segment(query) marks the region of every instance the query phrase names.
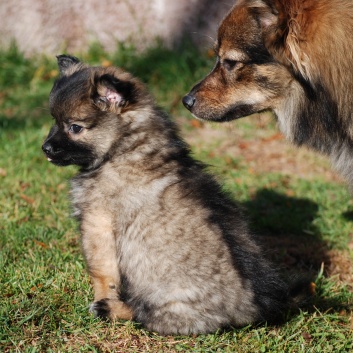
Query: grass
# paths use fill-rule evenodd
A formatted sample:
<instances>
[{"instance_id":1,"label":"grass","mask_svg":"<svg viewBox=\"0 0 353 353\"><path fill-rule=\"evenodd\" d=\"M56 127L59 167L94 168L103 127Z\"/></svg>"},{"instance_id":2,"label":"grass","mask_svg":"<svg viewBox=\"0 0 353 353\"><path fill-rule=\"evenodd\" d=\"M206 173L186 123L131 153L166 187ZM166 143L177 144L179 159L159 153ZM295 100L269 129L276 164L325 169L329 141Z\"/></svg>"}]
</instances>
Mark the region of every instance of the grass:
<instances>
[{"instance_id":1,"label":"grass","mask_svg":"<svg viewBox=\"0 0 353 353\"><path fill-rule=\"evenodd\" d=\"M251 169L243 156L217 152L220 141L203 139L193 145L197 157L213 165L212 169L225 183L225 187L246 209L253 228L268 247L268 252L284 269L313 275L318 286L313 306L289 318L282 326L257 325L208 335L185 337L162 337L144 330L137 324L129 322L106 323L92 317L87 309L93 295L81 254L77 226L70 216L67 181L75 172L75 167L59 168L49 164L41 153L41 143L49 131L51 120L48 108L48 95L57 72L55 59L45 57L25 58L14 45L10 49L0 52L0 250L0 351L7 352L256 352L351 352L353 348L353 323L352 316L353 300L352 285L321 267L321 262L332 263L332 253L347 255L351 266L352 222L353 203L344 184L326 180L318 175L311 179L275 172L260 173ZM88 52L76 55L93 64L113 64L122 66L143 79L150 87L160 104L177 118L186 137L202 134L204 129L194 122L180 103L182 95L211 68L213 60L187 45L174 52L157 45L143 54L137 54L133 48L120 45L115 53L107 54L97 45L93 45ZM251 118L232 123L247 141L254 142L258 132ZM270 135L276 133L273 124L269 124L261 131Z\"/></svg>"}]
</instances>

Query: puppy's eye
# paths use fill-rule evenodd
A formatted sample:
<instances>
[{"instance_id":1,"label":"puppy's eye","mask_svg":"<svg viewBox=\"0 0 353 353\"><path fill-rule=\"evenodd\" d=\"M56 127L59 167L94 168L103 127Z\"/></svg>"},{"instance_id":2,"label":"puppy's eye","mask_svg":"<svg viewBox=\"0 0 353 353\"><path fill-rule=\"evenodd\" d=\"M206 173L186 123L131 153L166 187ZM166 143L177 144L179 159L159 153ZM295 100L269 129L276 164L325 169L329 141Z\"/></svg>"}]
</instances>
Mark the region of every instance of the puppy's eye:
<instances>
[{"instance_id":1,"label":"puppy's eye","mask_svg":"<svg viewBox=\"0 0 353 353\"><path fill-rule=\"evenodd\" d=\"M69 132L76 134L80 133L82 130L84 128L76 124L72 124L69 129Z\"/></svg>"},{"instance_id":2,"label":"puppy's eye","mask_svg":"<svg viewBox=\"0 0 353 353\"><path fill-rule=\"evenodd\" d=\"M223 62L223 66L224 66L226 70L230 71L234 69L237 65L239 62L234 60L226 59L224 59Z\"/></svg>"}]
</instances>

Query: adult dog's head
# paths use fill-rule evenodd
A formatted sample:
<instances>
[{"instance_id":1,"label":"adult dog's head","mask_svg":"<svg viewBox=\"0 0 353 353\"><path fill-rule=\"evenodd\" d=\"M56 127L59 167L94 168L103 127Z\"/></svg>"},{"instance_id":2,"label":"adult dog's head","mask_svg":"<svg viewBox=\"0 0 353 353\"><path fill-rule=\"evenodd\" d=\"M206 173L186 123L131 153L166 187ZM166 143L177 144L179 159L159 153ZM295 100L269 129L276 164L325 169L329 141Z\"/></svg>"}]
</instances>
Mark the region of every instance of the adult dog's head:
<instances>
[{"instance_id":1,"label":"adult dog's head","mask_svg":"<svg viewBox=\"0 0 353 353\"><path fill-rule=\"evenodd\" d=\"M217 59L214 69L183 98L184 105L197 118L216 121L228 121L266 110L271 110L275 113L280 129L288 139L297 145L305 145L330 156L335 167L353 184L352 158L353 134L353 38L352 34L353 22L353 1L342 0L237 0L235 5L220 26L215 47Z\"/></svg>"},{"instance_id":2,"label":"adult dog's head","mask_svg":"<svg viewBox=\"0 0 353 353\"><path fill-rule=\"evenodd\" d=\"M196 117L207 120L226 121L235 119L268 109L274 110L280 106L282 101L289 91L298 90L311 75L310 61L297 45L302 39L296 35L308 35L301 26L302 33L298 33L301 19L297 13L297 22L289 20L298 7L311 1L285 0L238 0L230 12L224 19L219 28L215 49L217 60L212 72L194 87L183 99L184 106Z\"/></svg>"}]
</instances>

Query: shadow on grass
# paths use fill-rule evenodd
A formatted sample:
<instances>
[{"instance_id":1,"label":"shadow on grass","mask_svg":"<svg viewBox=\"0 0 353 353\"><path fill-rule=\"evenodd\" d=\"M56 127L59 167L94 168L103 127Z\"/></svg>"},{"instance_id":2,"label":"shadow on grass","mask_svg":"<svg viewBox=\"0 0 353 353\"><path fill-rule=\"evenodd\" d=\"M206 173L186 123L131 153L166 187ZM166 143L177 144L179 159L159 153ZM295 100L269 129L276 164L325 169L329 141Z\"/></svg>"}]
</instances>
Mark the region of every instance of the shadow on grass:
<instances>
[{"instance_id":1,"label":"shadow on grass","mask_svg":"<svg viewBox=\"0 0 353 353\"><path fill-rule=\"evenodd\" d=\"M39 108L31 109L29 107L27 116L23 113L15 114L15 116L7 116L3 114L0 114L0 129L4 131L11 131L22 130L30 128L34 128L38 129L42 127L46 123L52 124L50 113L43 108Z\"/></svg>"},{"instance_id":2,"label":"shadow on grass","mask_svg":"<svg viewBox=\"0 0 353 353\"><path fill-rule=\"evenodd\" d=\"M179 45L173 49L166 48L159 42L142 52L138 52L133 46L122 43L118 45L115 53L108 53L97 43L92 45L86 54L77 55L84 62L94 65L101 65L103 59L107 59L115 66L119 66L130 72L148 85L160 106L164 106L166 110L174 113L176 108L186 111L181 102L183 95L187 93L189 89L209 71L212 65L213 59L208 57L205 53L201 53L189 40L185 39ZM55 56L41 60L37 58L32 61L25 59L23 54L14 46L9 52L1 53L0 64L3 64L0 70L0 129L7 130L19 130L28 127L39 128L44 123L50 122L50 113L48 103L50 90L56 78L55 72L57 68ZM75 55L77 53L67 53Z\"/></svg>"},{"instance_id":3,"label":"shadow on grass","mask_svg":"<svg viewBox=\"0 0 353 353\"><path fill-rule=\"evenodd\" d=\"M9 118L1 114L0 115L0 129L4 131L7 130L22 130L26 127L28 123L23 119L19 118Z\"/></svg>"},{"instance_id":4,"label":"shadow on grass","mask_svg":"<svg viewBox=\"0 0 353 353\"><path fill-rule=\"evenodd\" d=\"M182 107L183 113L187 113L181 102L183 96L190 90L193 85L203 77L211 70L214 59L198 49L186 37L178 46L173 49L166 48L162 44L158 42L153 46L147 49L142 54L122 43L112 57L112 63L116 66L121 67L130 72L148 85L157 100L157 103L162 105L170 112L174 115L176 106Z\"/></svg>"},{"instance_id":5,"label":"shadow on grass","mask_svg":"<svg viewBox=\"0 0 353 353\"><path fill-rule=\"evenodd\" d=\"M348 221L353 221L353 209L352 211L348 211L344 213L343 212L343 217Z\"/></svg>"},{"instance_id":6,"label":"shadow on grass","mask_svg":"<svg viewBox=\"0 0 353 353\"><path fill-rule=\"evenodd\" d=\"M312 222L317 217L318 207L315 203L307 199L290 197L269 189L262 189L257 192L253 199L243 204L250 216L251 224L265 250L272 259L290 271L302 271L316 273L320 270L321 262L328 262L327 249L327 245Z\"/></svg>"},{"instance_id":7,"label":"shadow on grass","mask_svg":"<svg viewBox=\"0 0 353 353\"><path fill-rule=\"evenodd\" d=\"M325 268L329 268L331 263L328 244L322 238L319 231L315 226L313 222L317 216L318 210L317 204L308 199L291 197L269 189L260 189L251 200L242 204L250 217L250 223L265 251L268 257L277 265L289 276L307 278L313 282L317 279L324 262ZM318 288L317 295L314 299L314 305L321 310L325 311L329 308L336 310L340 310L346 306L344 297L338 296L328 298L323 294L321 289Z\"/></svg>"}]
</instances>

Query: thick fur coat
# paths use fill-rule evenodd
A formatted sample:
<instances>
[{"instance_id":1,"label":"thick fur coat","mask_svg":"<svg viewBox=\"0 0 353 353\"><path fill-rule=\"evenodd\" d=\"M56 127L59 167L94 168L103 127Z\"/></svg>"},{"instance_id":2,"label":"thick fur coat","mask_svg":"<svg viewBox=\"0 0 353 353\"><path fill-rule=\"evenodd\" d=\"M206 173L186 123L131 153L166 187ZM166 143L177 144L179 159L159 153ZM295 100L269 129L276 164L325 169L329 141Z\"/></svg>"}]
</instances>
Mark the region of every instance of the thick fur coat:
<instances>
[{"instance_id":1,"label":"thick fur coat","mask_svg":"<svg viewBox=\"0 0 353 353\"><path fill-rule=\"evenodd\" d=\"M94 301L90 308L97 316L112 319L133 319L141 323L148 329L164 334L194 334L211 332L230 325L239 326L261 321L274 321L281 319L294 302L287 284L282 281L277 271L264 259L262 251L255 241L238 206L222 190L218 183L204 170L204 166L191 157L188 146L178 135L176 127L165 113L158 108L144 86L129 74L117 68L90 67L69 56L58 56L61 77L55 83L50 96L50 107L55 123L42 147L47 159L59 166L74 164L80 167L79 173L72 181L71 196L75 214L80 224L83 251L94 288Z\"/></svg>"},{"instance_id":2,"label":"thick fur coat","mask_svg":"<svg viewBox=\"0 0 353 353\"><path fill-rule=\"evenodd\" d=\"M347 180L353 188L353 17L353 2L349 0L238 0L220 25L215 46L217 57L216 65L210 74L193 88L183 99L184 105L197 117L208 120L226 121L243 117L261 111L272 110L277 117L280 129L289 140L298 145L305 145L329 156L334 166Z\"/></svg>"}]
</instances>

